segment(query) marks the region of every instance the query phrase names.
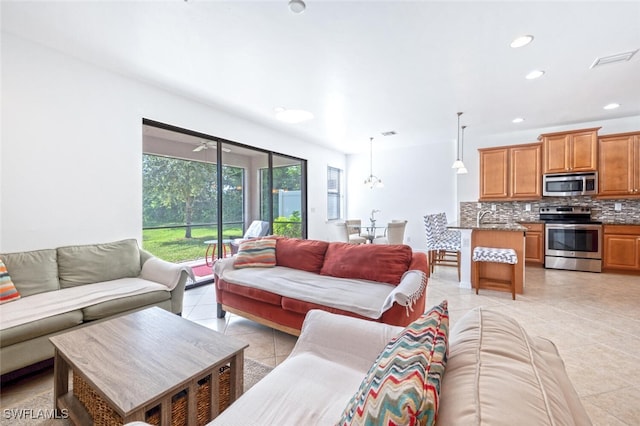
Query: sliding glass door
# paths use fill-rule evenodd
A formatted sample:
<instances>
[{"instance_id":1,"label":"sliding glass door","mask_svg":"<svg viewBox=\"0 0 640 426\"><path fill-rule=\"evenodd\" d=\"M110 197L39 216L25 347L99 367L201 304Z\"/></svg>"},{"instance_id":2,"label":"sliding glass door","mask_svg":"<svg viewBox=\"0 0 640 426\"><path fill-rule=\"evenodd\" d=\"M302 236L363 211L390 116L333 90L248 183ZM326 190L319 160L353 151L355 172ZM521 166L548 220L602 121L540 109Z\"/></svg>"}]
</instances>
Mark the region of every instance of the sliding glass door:
<instances>
[{"instance_id":1,"label":"sliding glass door","mask_svg":"<svg viewBox=\"0 0 640 426\"><path fill-rule=\"evenodd\" d=\"M218 258L231 255L231 240L242 237L252 222L257 219L269 223L269 233L306 239L306 161L270 152L144 119L143 133L143 248L164 260L190 264L200 282L211 281L213 261Z\"/></svg>"}]
</instances>

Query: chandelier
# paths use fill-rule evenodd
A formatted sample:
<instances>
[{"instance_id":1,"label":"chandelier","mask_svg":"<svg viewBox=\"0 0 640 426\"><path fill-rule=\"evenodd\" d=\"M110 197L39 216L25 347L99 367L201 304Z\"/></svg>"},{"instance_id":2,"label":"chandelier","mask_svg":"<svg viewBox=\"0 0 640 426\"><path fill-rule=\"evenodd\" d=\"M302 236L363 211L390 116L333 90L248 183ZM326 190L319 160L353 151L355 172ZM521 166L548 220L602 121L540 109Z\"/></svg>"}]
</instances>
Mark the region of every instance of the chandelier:
<instances>
[{"instance_id":1,"label":"chandelier","mask_svg":"<svg viewBox=\"0 0 640 426\"><path fill-rule=\"evenodd\" d=\"M381 179L374 175L373 176L372 159L372 149L373 137L370 137L370 175L365 179L364 184L370 188L371 189L376 188L376 187L380 188L384 187L384 185Z\"/></svg>"}]
</instances>

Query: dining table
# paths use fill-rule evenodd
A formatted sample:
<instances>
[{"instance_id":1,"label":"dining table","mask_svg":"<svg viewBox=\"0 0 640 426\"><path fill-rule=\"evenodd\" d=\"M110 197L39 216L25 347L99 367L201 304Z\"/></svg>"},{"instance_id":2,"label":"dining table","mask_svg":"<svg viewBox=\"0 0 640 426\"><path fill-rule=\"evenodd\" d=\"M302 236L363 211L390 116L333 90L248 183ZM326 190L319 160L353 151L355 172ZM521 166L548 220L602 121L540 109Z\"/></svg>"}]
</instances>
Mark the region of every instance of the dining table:
<instances>
[{"instance_id":1,"label":"dining table","mask_svg":"<svg viewBox=\"0 0 640 426\"><path fill-rule=\"evenodd\" d=\"M348 225L350 228L357 229L358 234L362 237L366 238L369 243L372 243L375 238L382 236L386 233L387 226L378 226L374 224L372 225Z\"/></svg>"}]
</instances>

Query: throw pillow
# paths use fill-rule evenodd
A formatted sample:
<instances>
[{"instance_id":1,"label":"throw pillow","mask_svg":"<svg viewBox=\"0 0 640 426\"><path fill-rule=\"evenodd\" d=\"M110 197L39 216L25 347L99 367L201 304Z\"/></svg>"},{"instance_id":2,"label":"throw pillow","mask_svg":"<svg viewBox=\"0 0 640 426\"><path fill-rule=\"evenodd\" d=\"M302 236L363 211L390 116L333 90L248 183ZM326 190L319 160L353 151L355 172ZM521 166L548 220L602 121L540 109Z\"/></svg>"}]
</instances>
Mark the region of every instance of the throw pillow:
<instances>
[{"instance_id":1,"label":"throw pillow","mask_svg":"<svg viewBox=\"0 0 640 426\"><path fill-rule=\"evenodd\" d=\"M448 354L448 336L449 322L447 300L434 307L408 326L396 337L390 341L378 357L344 411L337 425L434 425L439 405L439 393Z\"/></svg>"},{"instance_id":2,"label":"throw pillow","mask_svg":"<svg viewBox=\"0 0 640 426\"><path fill-rule=\"evenodd\" d=\"M0 304L8 302L19 299L20 295L13 283L6 267L4 263L0 259Z\"/></svg>"},{"instance_id":3,"label":"throw pillow","mask_svg":"<svg viewBox=\"0 0 640 426\"><path fill-rule=\"evenodd\" d=\"M361 279L397 285L408 268L411 262L413 253L411 247L404 245L351 244L334 242L329 245L326 252L323 265L319 274L342 278Z\"/></svg>"},{"instance_id":4,"label":"throw pillow","mask_svg":"<svg viewBox=\"0 0 640 426\"><path fill-rule=\"evenodd\" d=\"M276 266L276 239L272 238L265 238L263 239L255 239L244 241L240 243L238 252L234 261L234 268L266 267L272 267Z\"/></svg>"},{"instance_id":5,"label":"throw pillow","mask_svg":"<svg viewBox=\"0 0 640 426\"><path fill-rule=\"evenodd\" d=\"M329 244L328 242L316 240L306 240L294 238L278 238L276 246L276 261L277 265L306 271L318 274L323 266L325 253Z\"/></svg>"}]
</instances>

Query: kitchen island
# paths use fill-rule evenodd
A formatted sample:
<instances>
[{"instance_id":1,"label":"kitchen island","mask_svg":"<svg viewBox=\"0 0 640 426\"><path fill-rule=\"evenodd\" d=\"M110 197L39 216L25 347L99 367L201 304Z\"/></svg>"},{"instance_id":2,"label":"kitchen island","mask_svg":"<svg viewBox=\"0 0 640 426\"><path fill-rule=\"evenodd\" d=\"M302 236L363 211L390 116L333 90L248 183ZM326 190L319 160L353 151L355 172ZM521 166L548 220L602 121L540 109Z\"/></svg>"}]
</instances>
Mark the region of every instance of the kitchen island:
<instances>
[{"instance_id":1,"label":"kitchen island","mask_svg":"<svg viewBox=\"0 0 640 426\"><path fill-rule=\"evenodd\" d=\"M476 264L471 261L473 249L478 246L498 248L510 248L516 251L519 260L516 266L516 281L515 286L517 294L522 294L525 284L524 280L525 238L526 227L514 222L493 222L489 221L479 224L475 221L461 221L448 224L448 228L460 230L462 239L460 265L461 273L460 288L475 288L475 283L472 283L472 277ZM481 276L499 280L509 279L511 275L511 266L506 264L490 263L480 263L481 271Z\"/></svg>"}]
</instances>

